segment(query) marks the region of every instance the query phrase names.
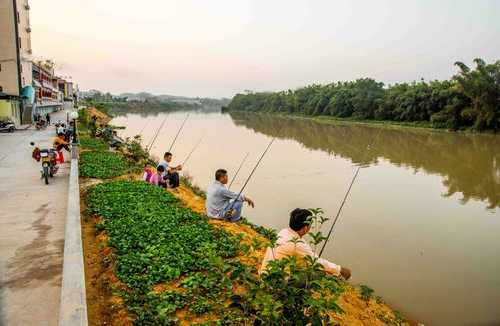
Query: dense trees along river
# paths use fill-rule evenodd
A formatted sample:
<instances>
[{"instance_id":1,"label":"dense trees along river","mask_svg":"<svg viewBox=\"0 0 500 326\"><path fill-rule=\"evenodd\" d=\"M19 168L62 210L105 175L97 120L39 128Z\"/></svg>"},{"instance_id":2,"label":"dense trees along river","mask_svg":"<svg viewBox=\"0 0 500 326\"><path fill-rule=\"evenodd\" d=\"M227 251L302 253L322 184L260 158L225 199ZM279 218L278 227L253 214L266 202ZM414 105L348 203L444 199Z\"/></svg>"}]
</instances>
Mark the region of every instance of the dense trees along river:
<instances>
[{"instance_id":1,"label":"dense trees along river","mask_svg":"<svg viewBox=\"0 0 500 326\"><path fill-rule=\"evenodd\" d=\"M460 72L450 80L442 81L403 83L385 87L383 83L367 78L349 82L339 82L326 85L314 85L298 89L272 93L249 93L236 95L228 106L228 110L237 111L281 112L316 116L323 115L341 118L349 118L365 120L384 120L402 122L423 122L438 128L460 129L469 127L479 130L498 130L500 126L500 61L488 65L482 59L475 59L476 69L471 69L462 63L456 62Z\"/></svg>"}]
</instances>

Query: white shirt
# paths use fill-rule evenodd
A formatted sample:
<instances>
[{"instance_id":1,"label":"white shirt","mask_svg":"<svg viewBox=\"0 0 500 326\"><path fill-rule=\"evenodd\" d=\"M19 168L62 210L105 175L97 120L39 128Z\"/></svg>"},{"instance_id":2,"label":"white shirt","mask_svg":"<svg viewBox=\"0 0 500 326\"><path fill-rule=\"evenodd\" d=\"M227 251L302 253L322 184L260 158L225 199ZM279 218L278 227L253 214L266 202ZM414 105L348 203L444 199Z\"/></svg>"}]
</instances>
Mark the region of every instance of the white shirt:
<instances>
[{"instance_id":1,"label":"white shirt","mask_svg":"<svg viewBox=\"0 0 500 326\"><path fill-rule=\"evenodd\" d=\"M275 259L280 259L291 256L294 256L302 258L306 256L318 257L307 242L302 239L299 234L290 228L282 229L278 234L278 239L275 248L267 248L259 273L260 274L266 269L269 262ZM339 275L342 267L319 257L318 262L324 267L325 271L335 275ZM295 243L291 241L299 240Z\"/></svg>"},{"instance_id":2,"label":"white shirt","mask_svg":"<svg viewBox=\"0 0 500 326\"><path fill-rule=\"evenodd\" d=\"M168 173L169 167L169 163L164 160L165 161L163 161L157 166L163 166L165 169L165 173Z\"/></svg>"},{"instance_id":3,"label":"white shirt","mask_svg":"<svg viewBox=\"0 0 500 326\"><path fill-rule=\"evenodd\" d=\"M214 181L208 188L207 191L206 208L208 216L214 218L219 218L223 215L224 211L230 204L232 200L237 198L238 194L228 189L225 185L218 181ZM241 195L238 200L243 200L245 196Z\"/></svg>"}]
</instances>

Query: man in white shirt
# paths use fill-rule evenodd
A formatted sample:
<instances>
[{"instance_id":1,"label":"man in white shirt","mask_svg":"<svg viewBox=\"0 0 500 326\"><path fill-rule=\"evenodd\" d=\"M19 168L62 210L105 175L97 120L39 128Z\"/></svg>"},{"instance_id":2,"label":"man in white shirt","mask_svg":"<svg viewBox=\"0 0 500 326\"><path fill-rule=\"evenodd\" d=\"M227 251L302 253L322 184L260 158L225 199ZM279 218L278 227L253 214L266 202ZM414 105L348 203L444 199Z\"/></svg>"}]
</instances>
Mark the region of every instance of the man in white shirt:
<instances>
[{"instance_id":1,"label":"man in white shirt","mask_svg":"<svg viewBox=\"0 0 500 326\"><path fill-rule=\"evenodd\" d=\"M164 180L168 181L168 184L170 188L175 188L179 187L180 183L180 179L178 171L182 171L182 165L178 165L174 167L170 166L173 157L172 153L168 152L167 151L164 155L164 161L162 161L159 165L159 166L163 166L165 170L164 179Z\"/></svg>"},{"instance_id":2,"label":"man in white shirt","mask_svg":"<svg viewBox=\"0 0 500 326\"><path fill-rule=\"evenodd\" d=\"M247 202L253 209L254 203L250 198L243 195L237 196L239 194L227 189L226 185L228 182L228 178L227 171L223 169L216 170L215 181L208 187L207 192L206 206L207 214L209 217L221 219L226 219L235 222L239 221L241 217L243 202Z\"/></svg>"},{"instance_id":3,"label":"man in white shirt","mask_svg":"<svg viewBox=\"0 0 500 326\"><path fill-rule=\"evenodd\" d=\"M309 224L308 219L312 214L310 210L297 208L291 212L290 216L289 227L282 230L278 233L278 239L275 248L267 248L259 273L262 274L266 269L270 261L287 257L294 256L302 258L306 256L318 257L307 242L303 238L310 230L311 226ZM319 258L318 261L324 268L327 273L335 275L342 275L346 280L351 277L351 273L350 269L337 265L323 258Z\"/></svg>"}]
</instances>

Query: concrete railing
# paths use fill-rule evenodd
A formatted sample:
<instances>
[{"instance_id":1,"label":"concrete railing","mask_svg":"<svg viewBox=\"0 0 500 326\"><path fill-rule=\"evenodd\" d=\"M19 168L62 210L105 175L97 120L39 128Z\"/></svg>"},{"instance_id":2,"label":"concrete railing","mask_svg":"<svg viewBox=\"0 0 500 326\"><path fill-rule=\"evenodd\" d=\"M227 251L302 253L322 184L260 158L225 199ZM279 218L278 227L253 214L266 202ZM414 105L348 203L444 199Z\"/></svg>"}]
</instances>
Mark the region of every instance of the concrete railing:
<instances>
[{"instance_id":1,"label":"concrete railing","mask_svg":"<svg viewBox=\"0 0 500 326\"><path fill-rule=\"evenodd\" d=\"M65 238L62 285L59 321L59 326L88 326L84 267L83 250L81 232L80 207L79 177L78 162L78 146L73 144L69 185L67 214L65 228Z\"/></svg>"}]
</instances>

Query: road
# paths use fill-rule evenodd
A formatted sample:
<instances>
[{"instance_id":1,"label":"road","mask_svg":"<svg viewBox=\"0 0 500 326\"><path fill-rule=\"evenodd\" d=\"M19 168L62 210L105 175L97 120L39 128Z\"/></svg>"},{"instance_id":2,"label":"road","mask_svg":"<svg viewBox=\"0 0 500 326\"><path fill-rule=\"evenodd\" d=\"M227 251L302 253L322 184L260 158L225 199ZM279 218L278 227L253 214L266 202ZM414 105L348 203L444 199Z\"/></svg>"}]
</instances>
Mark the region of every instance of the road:
<instances>
[{"instance_id":1,"label":"road","mask_svg":"<svg viewBox=\"0 0 500 326\"><path fill-rule=\"evenodd\" d=\"M16 132L12 134L0 134L0 325L57 325L59 310L64 240L64 227L67 205L67 196L69 177L69 163L63 164L48 186L42 182L40 172L41 164L31 158L32 148L29 143L33 141L42 147L50 147L55 134L54 127L49 127L45 130L39 131L31 129ZM52 121L65 118L65 111L52 114ZM66 160L70 159L69 153L64 152Z\"/></svg>"}]
</instances>

